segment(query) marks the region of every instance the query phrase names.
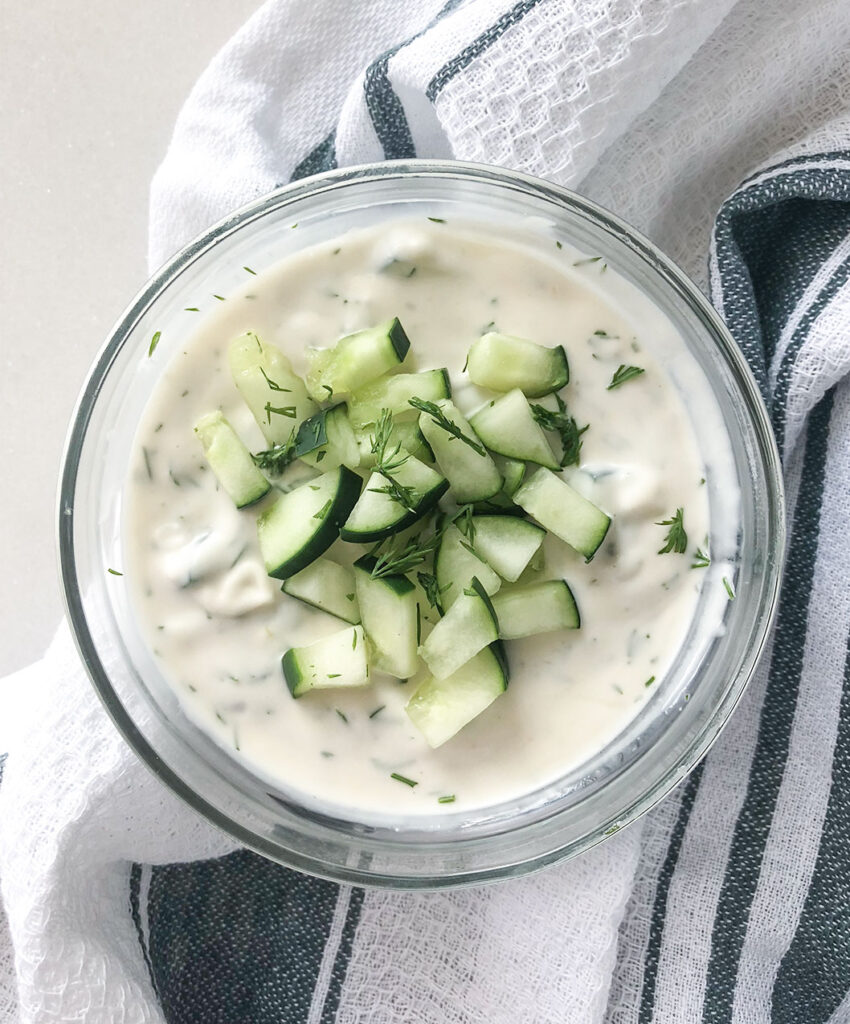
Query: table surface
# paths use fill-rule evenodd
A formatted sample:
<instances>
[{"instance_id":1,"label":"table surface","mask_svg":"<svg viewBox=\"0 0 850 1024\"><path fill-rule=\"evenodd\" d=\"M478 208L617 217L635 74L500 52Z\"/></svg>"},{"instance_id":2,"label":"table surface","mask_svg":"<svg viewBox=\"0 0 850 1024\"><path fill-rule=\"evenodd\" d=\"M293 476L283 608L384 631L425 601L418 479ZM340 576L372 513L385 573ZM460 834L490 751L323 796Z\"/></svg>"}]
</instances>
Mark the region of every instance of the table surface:
<instances>
[{"instance_id":1,"label":"table surface","mask_svg":"<svg viewBox=\"0 0 850 1024\"><path fill-rule=\"evenodd\" d=\"M0 381L0 447L5 494L0 502L0 530L4 554L0 581L0 676L39 658L61 618L54 536L56 482L65 433L80 384L107 331L144 281L148 184L166 148L175 117L194 81L218 49L259 5L259 0L146 0L142 3L89 0L84 4L55 0L7 0L0 18L0 219L0 350L4 366Z\"/></svg>"}]
</instances>

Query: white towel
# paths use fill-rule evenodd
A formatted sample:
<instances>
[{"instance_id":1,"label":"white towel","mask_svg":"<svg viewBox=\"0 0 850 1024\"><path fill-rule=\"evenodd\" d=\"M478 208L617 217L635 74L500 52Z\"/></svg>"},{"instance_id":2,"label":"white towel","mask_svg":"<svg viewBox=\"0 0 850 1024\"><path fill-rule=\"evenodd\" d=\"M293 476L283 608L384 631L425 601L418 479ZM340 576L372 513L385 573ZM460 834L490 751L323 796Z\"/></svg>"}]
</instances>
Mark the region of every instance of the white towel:
<instances>
[{"instance_id":1,"label":"white towel","mask_svg":"<svg viewBox=\"0 0 850 1024\"><path fill-rule=\"evenodd\" d=\"M242 852L202 863L176 864L226 854L233 847L162 788L128 751L92 694L64 626L43 661L3 682L18 698L0 723L0 748L9 751L0 792L0 878L15 961L0 951L0 1015L28 1022L374 1022L586 1024L850 1022L850 699L846 665L850 615L850 390L845 379L850 361L850 8L843 0L423 0L415 6L383 0L269 0L217 57L188 98L151 194L150 267L228 210L293 178L328 167L392 157L449 156L512 166L574 187L634 223L707 287L711 233L711 291L764 387L787 468L791 534L787 580L775 640L744 702L704 766L647 818L584 857L525 879L476 890L432 895L367 892L304 878ZM255 932L233 928L233 906L249 911Z\"/></svg>"}]
</instances>

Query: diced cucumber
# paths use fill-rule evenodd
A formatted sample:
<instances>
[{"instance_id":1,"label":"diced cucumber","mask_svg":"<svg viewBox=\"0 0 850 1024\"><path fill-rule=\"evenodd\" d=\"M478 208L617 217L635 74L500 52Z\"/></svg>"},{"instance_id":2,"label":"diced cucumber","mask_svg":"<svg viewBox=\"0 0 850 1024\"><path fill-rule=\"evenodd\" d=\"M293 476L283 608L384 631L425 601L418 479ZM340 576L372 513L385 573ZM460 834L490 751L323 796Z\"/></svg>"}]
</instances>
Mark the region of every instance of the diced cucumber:
<instances>
[{"instance_id":1,"label":"diced cucumber","mask_svg":"<svg viewBox=\"0 0 850 1024\"><path fill-rule=\"evenodd\" d=\"M360 687L370 684L367 648L362 627L356 624L306 646L287 650L282 658L283 674L292 696L297 698L312 690L345 687Z\"/></svg>"},{"instance_id":2,"label":"diced cucumber","mask_svg":"<svg viewBox=\"0 0 850 1024\"><path fill-rule=\"evenodd\" d=\"M405 575L389 575L374 579L370 576L378 560L367 554L354 563L356 591L364 629L372 648L373 668L405 680L418 671L416 587Z\"/></svg>"},{"instance_id":3,"label":"diced cucumber","mask_svg":"<svg viewBox=\"0 0 850 1024\"><path fill-rule=\"evenodd\" d=\"M545 530L533 523L515 516L493 515L472 516L474 551L482 558L505 580L513 583L518 579L542 544L545 536Z\"/></svg>"},{"instance_id":4,"label":"diced cucumber","mask_svg":"<svg viewBox=\"0 0 850 1024\"><path fill-rule=\"evenodd\" d=\"M501 392L508 392L518 387L527 397L539 397L558 390L569 382L569 370L566 355L562 346L548 348L521 338L492 332L483 335L473 343L469 350L467 367L470 379L479 386Z\"/></svg>"},{"instance_id":5,"label":"diced cucumber","mask_svg":"<svg viewBox=\"0 0 850 1024\"><path fill-rule=\"evenodd\" d=\"M571 590L565 580L551 580L503 589L492 599L500 624L500 638L513 639L563 629L575 629L580 627L580 615Z\"/></svg>"},{"instance_id":6,"label":"diced cucumber","mask_svg":"<svg viewBox=\"0 0 850 1024\"><path fill-rule=\"evenodd\" d=\"M499 637L499 626L497 616L487 592L477 578L473 577L470 587L466 588L434 628L420 648L420 653L431 673L438 679L445 679Z\"/></svg>"},{"instance_id":7,"label":"diced cucumber","mask_svg":"<svg viewBox=\"0 0 850 1024\"><path fill-rule=\"evenodd\" d=\"M500 643L496 643L481 651L444 680L428 677L418 686L404 709L431 748L439 747L485 710L507 688L508 680L507 664L501 656Z\"/></svg>"},{"instance_id":8,"label":"diced cucumber","mask_svg":"<svg viewBox=\"0 0 850 1024\"><path fill-rule=\"evenodd\" d=\"M338 537L340 524L344 522L357 501L362 481L358 475L345 467L340 466L283 494L260 515L257 526L260 548L268 575L281 579L293 576L323 554Z\"/></svg>"},{"instance_id":9,"label":"diced cucumber","mask_svg":"<svg viewBox=\"0 0 850 1024\"><path fill-rule=\"evenodd\" d=\"M368 479L360 497L340 531L343 540L359 543L368 543L381 540L411 525L433 508L448 488L448 481L438 473L409 454L392 474L392 480L402 487L409 490L410 507L394 498L386 489L390 486L390 479L374 471Z\"/></svg>"},{"instance_id":10,"label":"diced cucumber","mask_svg":"<svg viewBox=\"0 0 850 1024\"><path fill-rule=\"evenodd\" d=\"M465 417L459 412L450 399L442 399L434 403L448 422L456 426L464 437L471 441L472 445L445 429L430 413L423 411L419 418L419 426L434 453L438 466L448 480L456 502L463 503L485 500L498 492L502 486L502 478L491 456L487 453Z\"/></svg>"},{"instance_id":11,"label":"diced cucumber","mask_svg":"<svg viewBox=\"0 0 850 1024\"><path fill-rule=\"evenodd\" d=\"M490 402L472 416L470 420L472 427L485 445L493 451L510 458L539 464L553 470L560 468L544 431L536 421L530 406L521 390L516 389Z\"/></svg>"},{"instance_id":12,"label":"diced cucumber","mask_svg":"<svg viewBox=\"0 0 850 1024\"><path fill-rule=\"evenodd\" d=\"M270 490L270 484L254 463L248 450L221 411L217 410L201 417L194 427L208 462L222 487L239 509L257 502Z\"/></svg>"},{"instance_id":13,"label":"diced cucumber","mask_svg":"<svg viewBox=\"0 0 850 1024\"><path fill-rule=\"evenodd\" d=\"M543 468L537 470L520 486L513 499L542 525L580 553L589 561L593 556L606 536L611 520L609 516L581 495L561 478Z\"/></svg>"},{"instance_id":14,"label":"diced cucumber","mask_svg":"<svg viewBox=\"0 0 850 1024\"><path fill-rule=\"evenodd\" d=\"M416 420L395 421L393 427L387 447L387 451L392 451L399 445L411 454L423 461L433 462L433 453L427 443ZM375 462L375 455L372 451L374 425L370 425L355 433L360 453L360 467L372 467Z\"/></svg>"},{"instance_id":15,"label":"diced cucumber","mask_svg":"<svg viewBox=\"0 0 850 1024\"><path fill-rule=\"evenodd\" d=\"M329 409L320 411L302 423L296 437L295 454L309 464L327 471L343 464L353 469L360 465L360 448L347 416L345 404L341 404Z\"/></svg>"},{"instance_id":16,"label":"diced cucumber","mask_svg":"<svg viewBox=\"0 0 850 1024\"><path fill-rule=\"evenodd\" d=\"M475 551L463 533L454 524L449 524L443 530L435 556L435 574L440 591L443 608L447 610L471 583L473 577L477 577L488 594L493 595L501 586L501 580L497 574Z\"/></svg>"},{"instance_id":17,"label":"diced cucumber","mask_svg":"<svg viewBox=\"0 0 850 1024\"><path fill-rule=\"evenodd\" d=\"M261 341L256 334L249 332L235 339L229 347L228 355L231 374L236 386L269 444L283 444L302 421L315 413L317 406L308 395L304 382L294 372L288 358L274 345Z\"/></svg>"},{"instance_id":18,"label":"diced cucumber","mask_svg":"<svg viewBox=\"0 0 850 1024\"><path fill-rule=\"evenodd\" d=\"M358 624L361 620L356 594L354 576L351 569L341 565L328 558L320 557L299 572L284 581L282 585L283 592L303 602L353 624Z\"/></svg>"},{"instance_id":19,"label":"diced cucumber","mask_svg":"<svg viewBox=\"0 0 850 1024\"><path fill-rule=\"evenodd\" d=\"M354 394L348 404L350 421L356 430L377 422L383 409L387 409L396 417L417 418L418 414L409 404L409 400L415 397L428 401L434 401L451 396L451 387L447 369L441 368L415 373L395 374L378 381Z\"/></svg>"},{"instance_id":20,"label":"diced cucumber","mask_svg":"<svg viewBox=\"0 0 850 1024\"><path fill-rule=\"evenodd\" d=\"M403 361L410 347L410 342L397 317L376 326L342 338L331 348L308 350L309 370L307 376L307 387L312 397L319 402L345 397L383 375Z\"/></svg>"},{"instance_id":21,"label":"diced cucumber","mask_svg":"<svg viewBox=\"0 0 850 1024\"><path fill-rule=\"evenodd\" d=\"M526 463L512 459L504 459L501 468L500 466L503 477L503 493L511 498L521 484L525 476L526 470Z\"/></svg>"}]
</instances>

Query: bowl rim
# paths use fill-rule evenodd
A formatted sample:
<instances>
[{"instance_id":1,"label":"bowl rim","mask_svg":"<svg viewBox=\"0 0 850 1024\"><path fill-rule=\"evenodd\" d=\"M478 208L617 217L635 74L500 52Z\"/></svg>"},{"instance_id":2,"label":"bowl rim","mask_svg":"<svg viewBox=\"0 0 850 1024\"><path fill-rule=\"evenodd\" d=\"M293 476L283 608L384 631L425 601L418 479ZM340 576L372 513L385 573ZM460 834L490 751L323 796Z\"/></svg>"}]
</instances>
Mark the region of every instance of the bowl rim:
<instances>
[{"instance_id":1,"label":"bowl rim","mask_svg":"<svg viewBox=\"0 0 850 1024\"><path fill-rule=\"evenodd\" d=\"M235 209L186 244L152 274L108 333L91 366L74 407L63 450L57 492L57 546L61 594L75 644L92 685L115 726L136 755L155 777L191 808L239 844L274 861L313 876L367 887L429 890L478 884L533 870L586 851L644 815L674 789L697 766L720 735L752 677L775 621L786 551L785 495L781 462L766 409L751 369L723 320L696 284L646 236L600 205L563 186L523 172L476 162L432 159L412 159L370 163L331 170L285 184ZM473 178L483 185L489 178L522 186L580 212L606 231L620 237L679 292L719 346L743 393L771 492L767 500L768 535L772 540L770 580L756 638L741 658L739 671L720 694L694 741L625 808L579 838L499 867L488 867L426 877L374 873L313 857L281 846L241 824L196 791L160 757L118 697L99 654L83 608L74 543L74 501L78 480L79 459L96 402L111 366L128 335L161 292L185 267L246 223L303 198L359 180L393 178L401 174ZM456 849L464 838L434 842L429 846Z\"/></svg>"}]
</instances>

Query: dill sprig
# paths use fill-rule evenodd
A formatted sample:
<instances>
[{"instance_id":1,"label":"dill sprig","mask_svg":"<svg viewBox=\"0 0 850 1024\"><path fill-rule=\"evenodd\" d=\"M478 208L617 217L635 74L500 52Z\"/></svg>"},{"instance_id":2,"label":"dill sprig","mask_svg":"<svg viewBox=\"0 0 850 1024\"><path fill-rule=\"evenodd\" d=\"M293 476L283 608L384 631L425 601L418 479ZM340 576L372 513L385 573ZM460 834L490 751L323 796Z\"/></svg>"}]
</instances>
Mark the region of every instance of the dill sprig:
<instances>
[{"instance_id":1,"label":"dill sprig","mask_svg":"<svg viewBox=\"0 0 850 1024\"><path fill-rule=\"evenodd\" d=\"M281 392L291 393L291 389L285 388L280 385L269 377L265 370L261 367L259 367L260 371L264 378L270 390Z\"/></svg>"},{"instance_id":2,"label":"dill sprig","mask_svg":"<svg viewBox=\"0 0 850 1024\"><path fill-rule=\"evenodd\" d=\"M693 561L691 565L691 569L698 569L707 568L710 564L711 560L709 554L698 547L693 557Z\"/></svg>"},{"instance_id":3,"label":"dill sprig","mask_svg":"<svg viewBox=\"0 0 850 1024\"><path fill-rule=\"evenodd\" d=\"M459 426L447 418L445 414L435 403L415 397L408 400L410 405L416 409L429 415L434 422L452 437L460 439L481 456L486 456L486 449L478 442L464 433Z\"/></svg>"},{"instance_id":4,"label":"dill sprig","mask_svg":"<svg viewBox=\"0 0 850 1024\"><path fill-rule=\"evenodd\" d=\"M426 572L417 572L417 579L425 594L430 606L435 608L442 614L444 610L442 603L442 593L450 587L450 582L441 588L434 574Z\"/></svg>"},{"instance_id":5,"label":"dill sprig","mask_svg":"<svg viewBox=\"0 0 850 1024\"><path fill-rule=\"evenodd\" d=\"M252 454L253 461L260 469L279 476L296 458L295 451L295 444L296 432L294 428L285 442L278 444L267 450Z\"/></svg>"},{"instance_id":6,"label":"dill sprig","mask_svg":"<svg viewBox=\"0 0 850 1024\"><path fill-rule=\"evenodd\" d=\"M645 369L635 366L621 364L614 373L611 382L607 387L607 390L611 390L644 373Z\"/></svg>"},{"instance_id":7,"label":"dill sprig","mask_svg":"<svg viewBox=\"0 0 850 1024\"><path fill-rule=\"evenodd\" d=\"M683 523L683 508L678 508L672 517L666 520L656 523L656 525L669 527L664 545L658 552L659 554L672 552L679 553L685 553L688 541L687 536Z\"/></svg>"},{"instance_id":8,"label":"dill sprig","mask_svg":"<svg viewBox=\"0 0 850 1024\"><path fill-rule=\"evenodd\" d=\"M588 425L579 428L575 419L568 414L566 405L560 395L555 394L555 398L558 406L558 411L551 411L538 404L531 405L531 409L535 420L543 429L552 431L558 434L562 446L561 467L578 464L582 444L581 436L588 429Z\"/></svg>"},{"instance_id":9,"label":"dill sprig","mask_svg":"<svg viewBox=\"0 0 850 1024\"><path fill-rule=\"evenodd\" d=\"M371 451L375 458L375 470L387 480L387 486L369 489L374 492L387 494L390 499L398 503L409 511L415 511L416 507L414 492L412 488L402 485L393 475L406 463L410 456L398 442L392 447L393 420L391 410L382 409L371 440Z\"/></svg>"},{"instance_id":10,"label":"dill sprig","mask_svg":"<svg viewBox=\"0 0 850 1024\"><path fill-rule=\"evenodd\" d=\"M404 574L422 565L437 547L441 534L437 532L424 539L421 533L409 538L406 542L400 544L398 541L381 542L370 553L376 558L376 562L370 574L371 578L377 579L390 575Z\"/></svg>"}]
</instances>

